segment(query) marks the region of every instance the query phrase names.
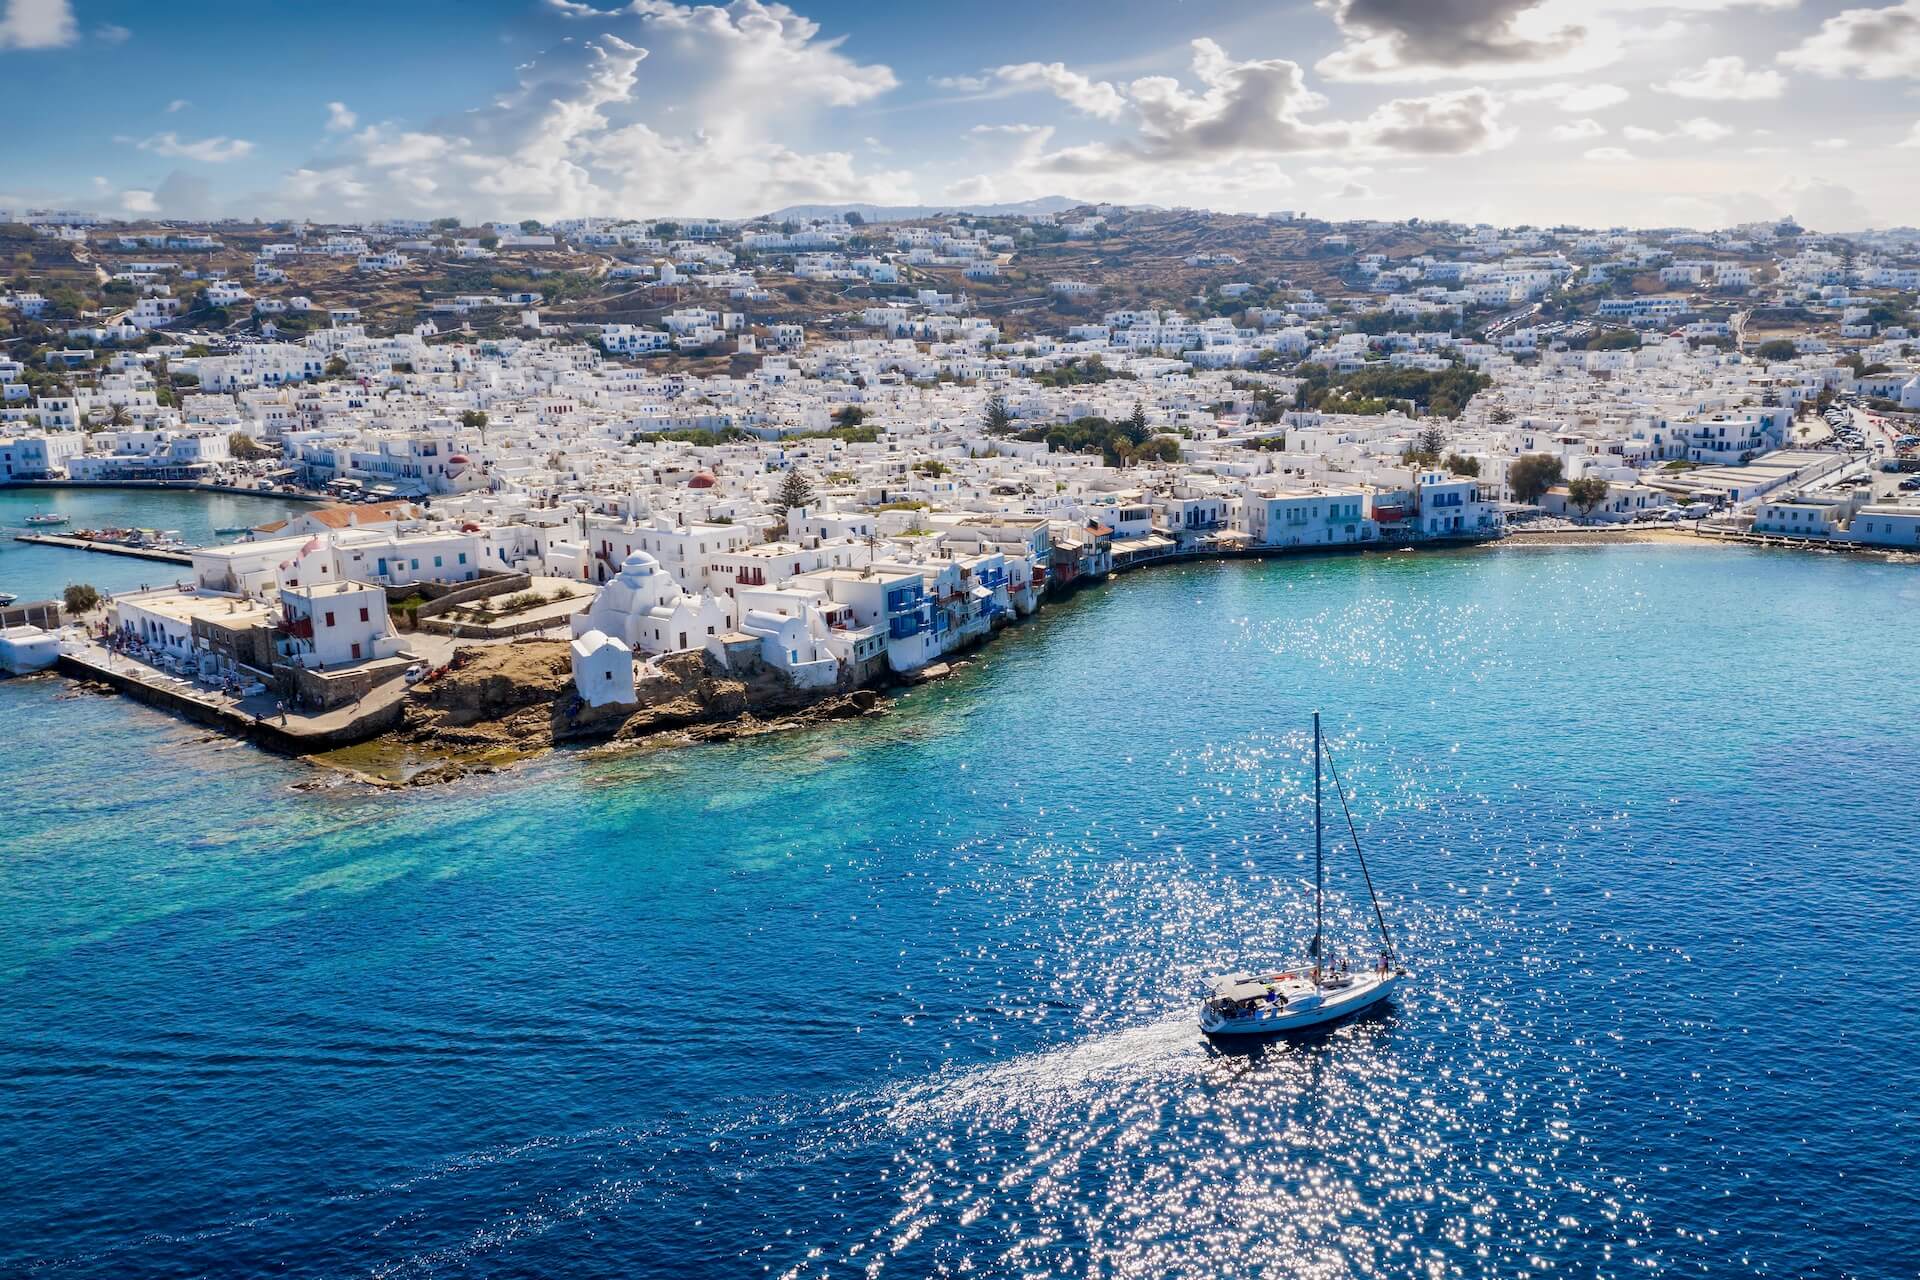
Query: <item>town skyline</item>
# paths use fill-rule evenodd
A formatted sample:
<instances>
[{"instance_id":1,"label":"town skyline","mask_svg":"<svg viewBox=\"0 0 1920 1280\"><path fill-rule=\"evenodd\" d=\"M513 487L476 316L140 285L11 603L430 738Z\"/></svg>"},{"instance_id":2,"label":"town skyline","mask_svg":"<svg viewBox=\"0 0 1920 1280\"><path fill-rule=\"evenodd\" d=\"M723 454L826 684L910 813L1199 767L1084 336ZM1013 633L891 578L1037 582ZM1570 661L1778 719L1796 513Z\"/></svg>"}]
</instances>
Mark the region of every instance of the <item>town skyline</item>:
<instances>
[{"instance_id":1,"label":"town skyline","mask_svg":"<svg viewBox=\"0 0 1920 1280\"><path fill-rule=\"evenodd\" d=\"M1900 179L1920 142L1920 1L1852 7L1778 0L1615 0L1583 5L1496 0L1440 7L1361 0L1291 4L1254 16L1228 5L1104 6L1099 24L1069 7L1035 14L989 3L958 19L845 4L690 6L646 0L617 8L555 0L336 7L321 25L295 12L194 5L199 20L161 23L137 5L81 0L8 0L0 15L0 65L28 95L63 96L63 128L15 137L0 206L65 205L123 218L459 216L470 220L612 215L749 217L795 204L980 205L1048 198L1251 212L1301 208L1321 217L1711 227L1790 216L1829 233L1908 222Z\"/></svg>"}]
</instances>

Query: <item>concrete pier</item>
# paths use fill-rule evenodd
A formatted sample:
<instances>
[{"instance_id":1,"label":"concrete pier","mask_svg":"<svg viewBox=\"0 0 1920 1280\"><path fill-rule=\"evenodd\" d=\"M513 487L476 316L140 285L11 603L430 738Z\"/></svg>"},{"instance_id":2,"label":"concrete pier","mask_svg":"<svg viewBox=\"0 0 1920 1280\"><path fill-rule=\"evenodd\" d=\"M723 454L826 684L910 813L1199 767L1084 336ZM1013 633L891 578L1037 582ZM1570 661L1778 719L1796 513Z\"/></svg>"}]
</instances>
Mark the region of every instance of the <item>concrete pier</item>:
<instances>
[{"instance_id":1,"label":"concrete pier","mask_svg":"<svg viewBox=\"0 0 1920 1280\"><path fill-rule=\"evenodd\" d=\"M116 555L179 564L191 564L191 556L188 552L168 549L131 546L117 543L92 540L65 535L33 534L17 534L14 540L25 543Z\"/></svg>"},{"instance_id":2,"label":"concrete pier","mask_svg":"<svg viewBox=\"0 0 1920 1280\"><path fill-rule=\"evenodd\" d=\"M104 684L135 700L249 740L282 754L305 755L366 741L398 726L404 715L405 682L397 679L377 688L360 703L317 714L288 711L283 724L272 691L245 699L207 689L94 644L79 653L62 652L55 669L71 678Z\"/></svg>"}]
</instances>

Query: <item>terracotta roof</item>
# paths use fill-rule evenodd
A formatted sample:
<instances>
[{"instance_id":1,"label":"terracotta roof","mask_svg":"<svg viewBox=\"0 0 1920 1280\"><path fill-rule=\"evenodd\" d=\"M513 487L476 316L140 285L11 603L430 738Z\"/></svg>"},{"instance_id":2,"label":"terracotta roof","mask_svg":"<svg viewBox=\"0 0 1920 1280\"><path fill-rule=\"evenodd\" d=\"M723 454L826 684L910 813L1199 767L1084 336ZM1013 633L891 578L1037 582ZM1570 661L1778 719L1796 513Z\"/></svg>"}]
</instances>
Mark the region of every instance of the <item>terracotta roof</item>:
<instances>
[{"instance_id":1,"label":"terracotta roof","mask_svg":"<svg viewBox=\"0 0 1920 1280\"><path fill-rule=\"evenodd\" d=\"M304 513L330 529L342 529L376 523L395 522L409 517L416 511L413 503L402 501L352 505L330 504L315 507ZM284 529L290 520L280 520L254 527L256 533L269 533Z\"/></svg>"}]
</instances>

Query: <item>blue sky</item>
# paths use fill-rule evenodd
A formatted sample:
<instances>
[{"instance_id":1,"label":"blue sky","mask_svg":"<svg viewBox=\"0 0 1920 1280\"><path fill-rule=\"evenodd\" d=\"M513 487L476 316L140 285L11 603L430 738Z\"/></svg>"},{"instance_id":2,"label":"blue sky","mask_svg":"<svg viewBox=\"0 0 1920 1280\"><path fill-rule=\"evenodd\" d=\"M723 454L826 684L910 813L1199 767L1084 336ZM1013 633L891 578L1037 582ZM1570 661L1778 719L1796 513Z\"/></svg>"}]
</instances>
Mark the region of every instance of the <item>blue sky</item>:
<instances>
[{"instance_id":1,"label":"blue sky","mask_svg":"<svg viewBox=\"0 0 1920 1280\"><path fill-rule=\"evenodd\" d=\"M1265 5L1208 0L870 5L847 0L706 7L661 0L345 0L320 6L283 0L0 0L0 81L9 86L0 205L58 202L129 215L414 216L745 215L796 202L962 203L1051 195L1246 210L1298 208L1331 217L1443 216L1501 221L1716 225L1791 212L1823 230L1909 222L1920 155L1920 0L1852 5L1785 0L1300 0Z\"/></svg>"}]
</instances>

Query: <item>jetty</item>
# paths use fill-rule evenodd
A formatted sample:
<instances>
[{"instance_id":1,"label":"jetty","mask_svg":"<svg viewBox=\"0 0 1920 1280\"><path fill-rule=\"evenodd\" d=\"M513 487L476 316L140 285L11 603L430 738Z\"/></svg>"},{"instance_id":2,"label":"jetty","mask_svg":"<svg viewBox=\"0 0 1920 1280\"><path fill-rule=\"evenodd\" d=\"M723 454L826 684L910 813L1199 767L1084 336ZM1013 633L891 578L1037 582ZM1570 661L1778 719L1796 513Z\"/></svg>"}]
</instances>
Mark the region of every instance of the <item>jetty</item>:
<instances>
[{"instance_id":1,"label":"jetty","mask_svg":"<svg viewBox=\"0 0 1920 1280\"><path fill-rule=\"evenodd\" d=\"M122 556L185 565L192 564L192 556L187 551L140 546L88 539L65 535L37 534L15 534L15 540L24 543Z\"/></svg>"},{"instance_id":2,"label":"jetty","mask_svg":"<svg viewBox=\"0 0 1920 1280\"><path fill-rule=\"evenodd\" d=\"M281 694L271 690L242 695L224 692L109 649L95 642L63 649L55 669L72 679L107 686L128 697L285 754L304 755L362 742L398 726L404 713L402 705L410 686L400 678L383 683L350 705L314 712L287 706ZM422 658L437 657L450 650L450 646L436 644Z\"/></svg>"}]
</instances>

